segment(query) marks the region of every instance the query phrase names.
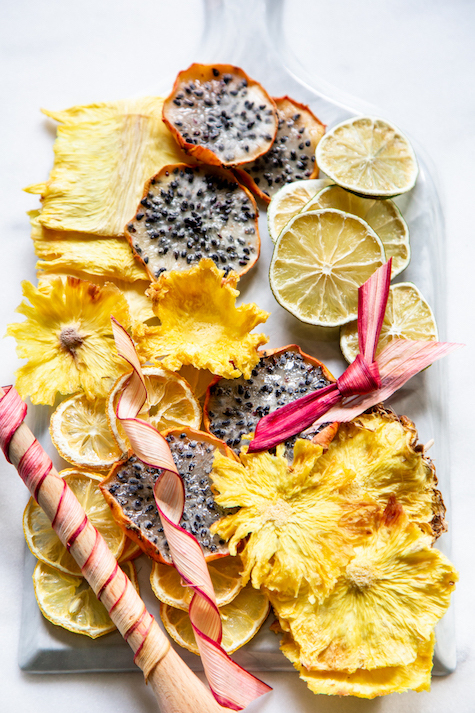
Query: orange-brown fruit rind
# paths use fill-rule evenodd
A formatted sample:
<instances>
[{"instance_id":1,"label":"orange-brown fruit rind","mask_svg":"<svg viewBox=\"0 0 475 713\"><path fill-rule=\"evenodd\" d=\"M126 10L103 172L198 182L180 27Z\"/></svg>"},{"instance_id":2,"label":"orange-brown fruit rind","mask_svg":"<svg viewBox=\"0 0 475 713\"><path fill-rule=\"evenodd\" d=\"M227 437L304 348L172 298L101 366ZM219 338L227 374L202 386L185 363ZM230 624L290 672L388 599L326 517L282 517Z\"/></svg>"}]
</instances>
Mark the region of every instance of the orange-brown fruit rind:
<instances>
[{"instance_id":1,"label":"orange-brown fruit rind","mask_svg":"<svg viewBox=\"0 0 475 713\"><path fill-rule=\"evenodd\" d=\"M254 161L234 169L239 181L250 189L256 196L267 204L271 201L272 196L285 184L298 180L309 180L318 177L319 170L315 157L316 148L325 131L326 127L315 115L307 105L298 102L287 96L274 98L277 108L279 123L276 139L268 152Z\"/></svg>"},{"instance_id":2,"label":"orange-brown fruit rind","mask_svg":"<svg viewBox=\"0 0 475 713\"><path fill-rule=\"evenodd\" d=\"M119 503L117 498L121 496L117 489L112 493L111 488L115 487L119 481L117 475L122 472L129 462L130 458L134 456L133 452L129 450L127 458L115 464L107 477L100 485L101 491L117 523L131 540L137 544L145 554L155 561L165 564L171 565L171 558L167 557L163 548L152 540L152 534L147 538L147 527L141 527L138 523L133 521L131 517ZM171 436L179 439L183 433L189 441L199 442L213 447L229 458L237 460L235 454L222 441L207 433L185 427L178 429L170 429L162 434L166 438ZM229 554L227 546L223 545L204 552L207 562ZM199 472L199 478L204 478L207 474ZM153 495L148 499L155 504ZM155 518L159 523L158 511ZM216 519L222 516L216 512ZM212 465L212 456L208 467ZM206 495L209 499L212 491ZM150 484L155 481L150 477ZM135 497L127 493L130 498ZM150 503L146 502L144 508Z\"/></svg>"},{"instance_id":3,"label":"orange-brown fruit rind","mask_svg":"<svg viewBox=\"0 0 475 713\"><path fill-rule=\"evenodd\" d=\"M253 160L267 151L275 139L278 123L275 103L261 85L246 74L241 68L227 64L217 64L207 65L194 63L187 69L179 73L170 96L165 100L163 108L163 119L179 144L187 154L204 163L215 165L236 166ZM196 109L197 102L201 107L199 114L206 117L201 123L197 122ZM232 111L222 114L232 102ZM231 99L227 102L223 100L229 93ZM215 103L215 95L219 100L219 104ZM210 123L214 129L209 129Z\"/></svg>"},{"instance_id":4,"label":"orange-brown fruit rind","mask_svg":"<svg viewBox=\"0 0 475 713\"><path fill-rule=\"evenodd\" d=\"M224 269L227 274L232 271L241 276L250 270L259 258L260 250L260 240L258 224L258 209L254 197L248 188L240 184L233 172L220 166L204 165L171 164L164 167L145 183L143 195L135 214L123 229L135 258L145 269L152 283L165 271L190 269L203 258L210 257L219 269ZM229 203L228 193L232 193L232 204Z\"/></svg>"}]
</instances>

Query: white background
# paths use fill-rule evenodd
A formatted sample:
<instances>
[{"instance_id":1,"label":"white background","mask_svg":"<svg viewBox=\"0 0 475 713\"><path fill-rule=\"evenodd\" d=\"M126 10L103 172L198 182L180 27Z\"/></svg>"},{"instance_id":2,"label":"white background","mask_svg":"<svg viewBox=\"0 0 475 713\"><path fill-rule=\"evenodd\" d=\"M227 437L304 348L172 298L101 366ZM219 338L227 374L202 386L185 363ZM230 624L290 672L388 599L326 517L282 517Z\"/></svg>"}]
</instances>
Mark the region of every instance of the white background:
<instances>
[{"instance_id":1,"label":"white background","mask_svg":"<svg viewBox=\"0 0 475 713\"><path fill-rule=\"evenodd\" d=\"M434 680L431 693L407 694L372 701L316 698L294 674L265 674L265 680L275 688L273 693L249 707L250 713L307 713L386 712L439 713L452 710L462 713L475 712L475 608L474 541L475 471L473 460L475 386L471 371L474 360L475 309L474 305L475 267L474 203L475 123L474 60L475 4L469 0L287 0L285 18L287 40L302 63L332 85L379 107L380 113L408 131L427 151L437 170L446 221L446 245L448 330L441 338L468 344L449 377L449 438L451 450L453 559L462 577L455 597L459 667L450 677ZM200 0L135 0L82 0L76 3L59 0L2 0L0 13L1 181L0 241L3 246L0 303L0 333L4 335L6 324L17 319L14 310L21 300L20 279L33 279L35 262L25 211L36 206L35 198L21 192L23 186L44 180L51 168L53 132L38 108L60 109L77 104L121 98L151 90L157 77L173 75L193 60L193 47L198 46L204 20ZM2 464L0 471L0 711L68 711L152 713L157 707L140 674L32 676L21 673L17 665L23 547L21 516L27 498L24 488L11 467ZM0 342L0 384L12 383L18 364L12 338Z\"/></svg>"}]
</instances>

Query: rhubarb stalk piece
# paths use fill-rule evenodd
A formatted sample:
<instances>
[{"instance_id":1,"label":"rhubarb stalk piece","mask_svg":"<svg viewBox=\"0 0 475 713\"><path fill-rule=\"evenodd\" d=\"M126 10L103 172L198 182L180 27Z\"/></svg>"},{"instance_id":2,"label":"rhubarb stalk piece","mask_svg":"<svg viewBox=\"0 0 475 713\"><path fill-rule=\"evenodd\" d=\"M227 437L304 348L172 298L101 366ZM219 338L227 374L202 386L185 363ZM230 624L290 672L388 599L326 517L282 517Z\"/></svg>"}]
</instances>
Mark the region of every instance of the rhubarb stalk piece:
<instances>
[{"instance_id":1,"label":"rhubarb stalk piece","mask_svg":"<svg viewBox=\"0 0 475 713\"><path fill-rule=\"evenodd\" d=\"M125 574L121 570L102 537L89 521L83 509L67 485L54 468L51 461L24 422L26 406L12 386L0 390L0 445L8 461L13 464L27 487L49 518L61 541L70 551L99 600L103 603L120 632L135 653L134 661L143 671L146 681L150 682L162 713L216 713L227 710L218 704L211 693L185 664L175 651Z\"/></svg>"}]
</instances>

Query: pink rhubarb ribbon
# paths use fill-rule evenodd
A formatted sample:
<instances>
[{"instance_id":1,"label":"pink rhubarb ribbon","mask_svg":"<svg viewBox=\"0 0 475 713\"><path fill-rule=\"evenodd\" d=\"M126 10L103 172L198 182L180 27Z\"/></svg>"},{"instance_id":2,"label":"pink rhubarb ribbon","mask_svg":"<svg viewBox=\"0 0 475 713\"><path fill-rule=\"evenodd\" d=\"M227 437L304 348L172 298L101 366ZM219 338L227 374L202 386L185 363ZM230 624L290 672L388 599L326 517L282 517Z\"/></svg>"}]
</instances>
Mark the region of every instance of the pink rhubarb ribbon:
<instances>
[{"instance_id":1,"label":"pink rhubarb ribbon","mask_svg":"<svg viewBox=\"0 0 475 713\"><path fill-rule=\"evenodd\" d=\"M197 539L179 526L184 507L185 495L183 482L178 473L167 441L155 428L146 422L136 418L147 397L146 387L139 360L133 342L120 324L112 317L112 325L118 353L132 366L133 372L120 397L117 409L117 416L121 421L136 456L150 466L162 469L162 473L156 483L154 489L156 503L173 562L185 585L193 588L194 594L189 607L189 615L205 671L212 693L219 704L233 710L240 710L258 697L272 690L269 686L249 673L233 661L221 646L222 636L221 620L212 583L203 553Z\"/></svg>"},{"instance_id":2,"label":"pink rhubarb ribbon","mask_svg":"<svg viewBox=\"0 0 475 713\"><path fill-rule=\"evenodd\" d=\"M381 267L358 289L358 330L359 354L337 381L323 388L310 393L280 408L261 419L257 425L254 438L249 444L249 452L255 452L269 449L311 426L317 426L327 422L343 422L351 420L372 406L388 398L414 375L437 360L464 345L463 344L396 339L391 342L375 357L376 350L384 318L389 292L392 258Z\"/></svg>"}]
</instances>

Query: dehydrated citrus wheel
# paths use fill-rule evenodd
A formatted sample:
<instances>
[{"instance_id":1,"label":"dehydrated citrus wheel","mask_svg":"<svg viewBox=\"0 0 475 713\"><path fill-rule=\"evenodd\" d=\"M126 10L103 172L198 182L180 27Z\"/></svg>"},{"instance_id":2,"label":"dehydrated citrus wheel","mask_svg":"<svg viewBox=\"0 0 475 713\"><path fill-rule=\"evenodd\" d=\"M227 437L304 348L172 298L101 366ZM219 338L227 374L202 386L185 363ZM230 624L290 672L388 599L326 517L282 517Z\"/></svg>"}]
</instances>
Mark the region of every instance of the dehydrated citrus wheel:
<instances>
[{"instance_id":1,"label":"dehydrated citrus wheel","mask_svg":"<svg viewBox=\"0 0 475 713\"><path fill-rule=\"evenodd\" d=\"M62 402L53 413L50 423L50 432L53 443L61 456L69 462L78 467L99 470L107 470L120 458L122 453L115 440L110 429L106 413L106 400L98 398L92 401L88 400L84 393L80 393Z\"/></svg>"},{"instance_id":2,"label":"dehydrated citrus wheel","mask_svg":"<svg viewBox=\"0 0 475 713\"><path fill-rule=\"evenodd\" d=\"M301 180L286 184L274 195L268 207L267 214L267 223L270 237L275 244L279 235L282 230L295 215L299 213L310 200L317 195L318 192L330 184L330 180L325 179L317 179Z\"/></svg>"},{"instance_id":3,"label":"dehydrated citrus wheel","mask_svg":"<svg viewBox=\"0 0 475 713\"><path fill-rule=\"evenodd\" d=\"M192 166L179 164L166 166L145 184L144 194L135 215L125 228L125 233L136 256L143 264L151 280L157 279L162 272L173 270L186 270L207 256L227 274L232 270L241 275L248 271L259 257L260 243L257 218L258 212L254 198L248 189L240 185L231 171L217 166Z\"/></svg>"},{"instance_id":4,"label":"dehydrated citrus wheel","mask_svg":"<svg viewBox=\"0 0 475 713\"><path fill-rule=\"evenodd\" d=\"M275 247L270 268L270 285L276 299L281 305L302 322L328 327L339 326L357 317L358 289L385 261L383 245L375 232L361 219L341 211L328 209L301 213L294 217L281 233Z\"/></svg>"},{"instance_id":5,"label":"dehydrated citrus wheel","mask_svg":"<svg viewBox=\"0 0 475 713\"><path fill-rule=\"evenodd\" d=\"M180 576L176 569L172 566L154 562L152 568L150 580L153 592L160 601L170 606L187 611L193 595L193 590L189 587L182 585ZM243 580L240 574L243 565L239 556L226 556L208 563L208 567L215 592L218 608L228 604L237 596L243 587Z\"/></svg>"},{"instance_id":6,"label":"dehydrated citrus wheel","mask_svg":"<svg viewBox=\"0 0 475 713\"><path fill-rule=\"evenodd\" d=\"M410 190L414 186L418 173L418 167L416 157L409 141L396 127L381 119L372 117L357 117L337 125L324 136L317 147L316 154L317 164L335 183L348 190L364 196L384 198L395 196Z\"/></svg>"},{"instance_id":7,"label":"dehydrated citrus wheel","mask_svg":"<svg viewBox=\"0 0 475 713\"><path fill-rule=\"evenodd\" d=\"M249 641L258 631L268 615L270 607L267 595L259 590L254 589L250 584L243 588L232 602L220 608L223 631L222 646L227 653L232 653ZM198 649L188 613L165 604L161 602L160 609L160 614L166 630L173 640L193 653L198 654Z\"/></svg>"},{"instance_id":8,"label":"dehydrated citrus wheel","mask_svg":"<svg viewBox=\"0 0 475 713\"><path fill-rule=\"evenodd\" d=\"M135 559L142 554L142 550L137 543L130 539L126 537L125 545L122 553L119 558L119 564L122 564L126 562L131 561Z\"/></svg>"},{"instance_id":9,"label":"dehydrated citrus wheel","mask_svg":"<svg viewBox=\"0 0 475 713\"><path fill-rule=\"evenodd\" d=\"M147 390L147 399L137 418L147 421L160 431L188 426L192 428L199 428L201 421L201 408L198 402L186 380L168 369L156 367L143 367L142 372L144 376ZM118 379L109 396L107 414L112 431L122 451L127 451L129 444L125 432L115 414L119 398L125 384L132 374L129 372Z\"/></svg>"},{"instance_id":10,"label":"dehydrated citrus wheel","mask_svg":"<svg viewBox=\"0 0 475 713\"><path fill-rule=\"evenodd\" d=\"M86 580L82 577L73 576L59 571L42 562L38 562L33 573L33 584L38 605L45 618L54 624L62 627L71 632L86 635L92 638L96 638L112 631L116 628L103 604L99 601ZM135 568L130 561L120 566L138 591L138 583Z\"/></svg>"},{"instance_id":11,"label":"dehydrated citrus wheel","mask_svg":"<svg viewBox=\"0 0 475 713\"><path fill-rule=\"evenodd\" d=\"M275 103L259 83L253 80L240 68L225 64L203 65L194 63L186 70L179 73L170 96L165 100L163 108L163 119L185 152L208 164L234 166L253 160L269 149L277 132L277 117Z\"/></svg>"},{"instance_id":12,"label":"dehydrated citrus wheel","mask_svg":"<svg viewBox=\"0 0 475 713\"><path fill-rule=\"evenodd\" d=\"M429 305L416 286L411 283L400 283L390 287L386 311L376 352L377 355L388 343L397 338L412 340L438 340L438 333L434 315ZM343 326L340 335L340 346L346 360L352 362L359 353L357 327L357 320Z\"/></svg>"},{"instance_id":13,"label":"dehydrated citrus wheel","mask_svg":"<svg viewBox=\"0 0 475 713\"><path fill-rule=\"evenodd\" d=\"M303 211L317 210L329 208L338 209L361 218L373 229L381 240L385 252L386 260L392 259L392 266L391 277L393 278L405 269L409 263L410 259L409 231L407 225L395 203L391 199L381 200L363 198L343 189L338 186L334 185L325 188L307 203Z\"/></svg>"},{"instance_id":14,"label":"dehydrated citrus wheel","mask_svg":"<svg viewBox=\"0 0 475 713\"><path fill-rule=\"evenodd\" d=\"M307 106L299 103L288 97L274 98L277 109L278 119L278 130L273 144L267 152L252 162L243 164L236 170L239 180L263 200L268 203L281 186L294 180L313 179L318 175L318 168L315 161L315 148L325 132L325 127Z\"/></svg>"},{"instance_id":15,"label":"dehydrated citrus wheel","mask_svg":"<svg viewBox=\"0 0 475 713\"><path fill-rule=\"evenodd\" d=\"M104 538L113 555L118 559L124 550L126 538L124 533L116 523L110 511L98 486L102 479L99 475L73 470L66 470L59 473L65 480L84 509L89 519ZM26 542L33 555L46 564L72 576L82 574L80 569L51 526L51 522L34 499L30 498L25 510L23 518L23 526Z\"/></svg>"}]
</instances>

